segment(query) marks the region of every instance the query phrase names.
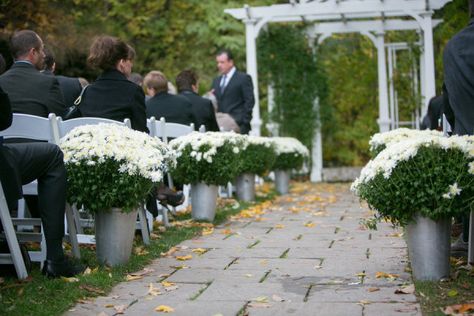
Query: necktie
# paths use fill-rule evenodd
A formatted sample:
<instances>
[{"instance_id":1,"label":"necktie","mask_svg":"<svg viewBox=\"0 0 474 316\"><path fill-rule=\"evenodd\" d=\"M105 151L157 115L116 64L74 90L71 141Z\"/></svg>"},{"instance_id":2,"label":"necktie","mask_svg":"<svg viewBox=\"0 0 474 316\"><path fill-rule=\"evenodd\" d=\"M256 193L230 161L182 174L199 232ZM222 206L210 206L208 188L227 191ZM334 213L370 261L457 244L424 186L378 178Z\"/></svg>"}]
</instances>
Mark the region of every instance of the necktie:
<instances>
[{"instance_id":1,"label":"necktie","mask_svg":"<svg viewBox=\"0 0 474 316\"><path fill-rule=\"evenodd\" d=\"M226 75L224 74L221 81L220 85L221 93L223 93L226 85Z\"/></svg>"}]
</instances>

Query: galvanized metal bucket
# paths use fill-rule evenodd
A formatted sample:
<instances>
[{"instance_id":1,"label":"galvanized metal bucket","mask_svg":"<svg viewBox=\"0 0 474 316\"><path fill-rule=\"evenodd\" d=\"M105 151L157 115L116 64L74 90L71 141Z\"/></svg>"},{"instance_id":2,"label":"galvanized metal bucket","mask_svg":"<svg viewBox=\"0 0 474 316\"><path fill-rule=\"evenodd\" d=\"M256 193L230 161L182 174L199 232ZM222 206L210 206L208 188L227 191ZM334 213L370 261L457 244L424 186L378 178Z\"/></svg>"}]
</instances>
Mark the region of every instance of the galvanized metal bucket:
<instances>
[{"instance_id":1,"label":"galvanized metal bucket","mask_svg":"<svg viewBox=\"0 0 474 316\"><path fill-rule=\"evenodd\" d=\"M239 175L236 180L236 188L237 198L240 200L248 202L251 201L255 201L255 174L245 173L240 175Z\"/></svg>"},{"instance_id":2,"label":"galvanized metal bucket","mask_svg":"<svg viewBox=\"0 0 474 316\"><path fill-rule=\"evenodd\" d=\"M287 193L289 192L290 172L289 170L276 170L274 171L275 175L275 186L278 193L282 195Z\"/></svg>"},{"instance_id":3,"label":"galvanized metal bucket","mask_svg":"<svg viewBox=\"0 0 474 316\"><path fill-rule=\"evenodd\" d=\"M128 262L132 251L137 215L137 210L126 214L119 208L113 208L109 211L98 212L95 216L96 251L96 255L99 263L111 266L121 265Z\"/></svg>"},{"instance_id":4,"label":"galvanized metal bucket","mask_svg":"<svg viewBox=\"0 0 474 316\"><path fill-rule=\"evenodd\" d=\"M191 191L192 219L200 220L213 221L215 216L216 211L218 188L218 186L214 185L208 185L204 183L198 183L196 184L192 184Z\"/></svg>"},{"instance_id":5,"label":"galvanized metal bucket","mask_svg":"<svg viewBox=\"0 0 474 316\"><path fill-rule=\"evenodd\" d=\"M451 218L435 221L428 218L416 215L415 222L411 223L406 227L408 248L412 267L413 277L417 280L439 280L450 275L450 248L451 226Z\"/></svg>"}]
</instances>

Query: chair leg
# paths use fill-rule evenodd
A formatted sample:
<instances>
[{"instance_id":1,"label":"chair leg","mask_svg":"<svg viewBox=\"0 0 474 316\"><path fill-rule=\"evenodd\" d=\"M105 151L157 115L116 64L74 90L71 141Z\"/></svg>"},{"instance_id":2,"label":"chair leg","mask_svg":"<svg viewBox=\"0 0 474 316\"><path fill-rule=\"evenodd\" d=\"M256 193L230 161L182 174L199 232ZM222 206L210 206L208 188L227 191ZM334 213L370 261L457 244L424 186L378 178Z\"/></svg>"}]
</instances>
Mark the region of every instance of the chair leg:
<instances>
[{"instance_id":1,"label":"chair leg","mask_svg":"<svg viewBox=\"0 0 474 316\"><path fill-rule=\"evenodd\" d=\"M473 264L474 264L474 211L471 211L470 214L470 220L469 237L468 242L469 240L468 247L468 263Z\"/></svg>"},{"instance_id":2,"label":"chair leg","mask_svg":"<svg viewBox=\"0 0 474 316\"><path fill-rule=\"evenodd\" d=\"M160 211L162 215L163 219L163 223L165 227L170 227L168 216L168 209L166 207L162 206L160 207Z\"/></svg>"},{"instance_id":3,"label":"chair leg","mask_svg":"<svg viewBox=\"0 0 474 316\"><path fill-rule=\"evenodd\" d=\"M77 236L76 226L75 224L73 212L71 205L67 202L65 212L69 235L69 240L71 244L72 250L74 257L80 259L80 251Z\"/></svg>"},{"instance_id":4,"label":"chair leg","mask_svg":"<svg viewBox=\"0 0 474 316\"><path fill-rule=\"evenodd\" d=\"M3 189L0 183L0 193L2 193L0 197L0 218L3 225L4 231L9 249L10 249L11 256L17 275L19 279L24 279L28 277L28 274L26 268L25 263L22 256L17 237L14 229L7 205L6 200L3 194Z\"/></svg>"},{"instance_id":5,"label":"chair leg","mask_svg":"<svg viewBox=\"0 0 474 316\"><path fill-rule=\"evenodd\" d=\"M74 220L74 221L76 225L76 229L78 234L82 234L84 233L83 230L80 217L79 211L77 207L77 205L72 205L71 207Z\"/></svg>"},{"instance_id":6,"label":"chair leg","mask_svg":"<svg viewBox=\"0 0 474 316\"><path fill-rule=\"evenodd\" d=\"M139 213L140 229L141 227L142 238L145 245L149 245L150 243L150 236L147 224L146 215L145 210L143 206L140 206L138 211Z\"/></svg>"}]
</instances>

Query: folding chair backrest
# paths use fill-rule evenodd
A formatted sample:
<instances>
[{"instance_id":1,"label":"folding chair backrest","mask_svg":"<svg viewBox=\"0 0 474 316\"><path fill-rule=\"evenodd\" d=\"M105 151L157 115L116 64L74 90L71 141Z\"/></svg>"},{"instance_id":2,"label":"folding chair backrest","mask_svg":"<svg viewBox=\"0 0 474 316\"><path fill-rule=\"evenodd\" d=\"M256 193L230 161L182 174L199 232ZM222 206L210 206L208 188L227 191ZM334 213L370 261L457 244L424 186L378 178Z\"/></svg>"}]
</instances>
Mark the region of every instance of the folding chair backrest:
<instances>
[{"instance_id":1,"label":"folding chair backrest","mask_svg":"<svg viewBox=\"0 0 474 316\"><path fill-rule=\"evenodd\" d=\"M199 132L201 133L205 133L206 131L205 125L201 125L199 128Z\"/></svg>"},{"instance_id":2,"label":"folding chair backrest","mask_svg":"<svg viewBox=\"0 0 474 316\"><path fill-rule=\"evenodd\" d=\"M148 119L147 120L147 127L149 131L149 135L153 137L155 136L155 128L156 120L154 116Z\"/></svg>"},{"instance_id":3,"label":"folding chair backrest","mask_svg":"<svg viewBox=\"0 0 474 316\"><path fill-rule=\"evenodd\" d=\"M193 123L189 125L180 124L176 123L167 123L163 116L158 123L156 121L155 136L162 138L163 142L168 143L170 138L175 138L189 134L195 131L195 127Z\"/></svg>"},{"instance_id":4,"label":"folding chair backrest","mask_svg":"<svg viewBox=\"0 0 474 316\"><path fill-rule=\"evenodd\" d=\"M59 116L56 121L58 132L58 136L57 143L59 143L59 139L65 136L69 132L73 129L79 126L88 125L96 125L100 123L104 123L113 124L124 126L131 128L131 124L130 119L126 119L122 122L117 121L103 118L89 117L84 117L72 119L64 121Z\"/></svg>"},{"instance_id":5,"label":"folding chair backrest","mask_svg":"<svg viewBox=\"0 0 474 316\"><path fill-rule=\"evenodd\" d=\"M49 118L39 117L39 116L17 113L13 113L13 118L12 125L7 129L0 132L0 136L2 136L6 139L11 138L23 138L36 140L41 141L46 141L54 143L56 138L55 131L51 127L51 121L56 119L56 115L53 113L49 114Z\"/></svg>"}]
</instances>

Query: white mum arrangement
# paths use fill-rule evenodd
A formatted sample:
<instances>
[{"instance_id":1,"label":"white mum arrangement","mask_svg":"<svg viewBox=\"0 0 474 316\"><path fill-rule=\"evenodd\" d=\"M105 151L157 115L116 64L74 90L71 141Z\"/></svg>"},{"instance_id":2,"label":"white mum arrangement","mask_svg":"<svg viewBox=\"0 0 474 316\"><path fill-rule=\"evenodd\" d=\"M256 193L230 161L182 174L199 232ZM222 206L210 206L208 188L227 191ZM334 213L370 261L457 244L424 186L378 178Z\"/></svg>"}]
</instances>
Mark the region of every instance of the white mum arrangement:
<instances>
[{"instance_id":1,"label":"white mum arrangement","mask_svg":"<svg viewBox=\"0 0 474 316\"><path fill-rule=\"evenodd\" d=\"M215 132L208 132L204 133L194 132L192 133L175 139L170 142L170 147L175 150L178 164L173 173L177 180L183 183L194 183L203 182L209 184L225 185L228 181L232 181L236 176L241 164L240 157L247 144L244 136L230 132L229 133Z\"/></svg>"},{"instance_id":2,"label":"white mum arrangement","mask_svg":"<svg viewBox=\"0 0 474 316\"><path fill-rule=\"evenodd\" d=\"M407 224L413 217L415 212L419 212L424 216L436 219L448 216L453 216L467 211L474 200L474 136L460 136L444 137L439 133L418 133L417 137L415 132L411 138L401 137L399 142L389 141L383 150L363 168L359 177L352 185L351 189L380 213L382 217L386 217L396 223Z\"/></svg>"},{"instance_id":3,"label":"white mum arrangement","mask_svg":"<svg viewBox=\"0 0 474 316\"><path fill-rule=\"evenodd\" d=\"M62 139L60 146L64 154L64 159L68 172L68 183L69 195L72 202L83 203L90 209L94 211L110 207L118 207L133 208L145 198L146 194L150 191L153 184L162 181L164 172L175 166L176 160L172 151L163 143L159 139L151 137L145 133L136 131L123 126L112 124L99 124L97 125L86 125L75 128ZM103 196L107 196L110 200L105 203ZM127 197L132 202L126 202ZM139 197L135 199L131 196Z\"/></svg>"},{"instance_id":4,"label":"white mum arrangement","mask_svg":"<svg viewBox=\"0 0 474 316\"><path fill-rule=\"evenodd\" d=\"M383 149L391 144L394 144L407 139L412 139L424 137L428 137L428 138L432 136L439 137L443 136L443 133L438 131L432 130L420 130L404 128L401 128L393 130L387 132L377 133L372 136L369 142L371 152L376 154L383 150Z\"/></svg>"},{"instance_id":5,"label":"white mum arrangement","mask_svg":"<svg viewBox=\"0 0 474 316\"><path fill-rule=\"evenodd\" d=\"M296 169L301 168L303 164L305 159L309 158L309 151L307 147L303 145L300 141L295 138L289 137L273 137L272 140L274 143L277 157L272 170L285 170Z\"/></svg>"}]
</instances>

